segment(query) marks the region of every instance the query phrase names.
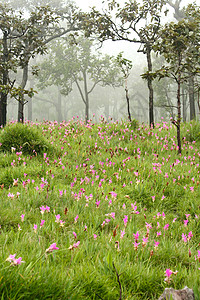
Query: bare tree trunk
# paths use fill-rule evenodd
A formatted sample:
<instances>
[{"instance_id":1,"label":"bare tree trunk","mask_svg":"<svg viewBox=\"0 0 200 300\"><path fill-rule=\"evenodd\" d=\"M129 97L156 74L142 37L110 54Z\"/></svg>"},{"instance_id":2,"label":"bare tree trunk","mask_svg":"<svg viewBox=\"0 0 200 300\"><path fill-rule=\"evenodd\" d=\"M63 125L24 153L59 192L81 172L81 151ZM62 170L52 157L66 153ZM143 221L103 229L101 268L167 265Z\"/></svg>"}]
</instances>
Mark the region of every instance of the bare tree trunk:
<instances>
[{"instance_id":1,"label":"bare tree trunk","mask_svg":"<svg viewBox=\"0 0 200 300\"><path fill-rule=\"evenodd\" d=\"M183 120L185 123L187 119L186 114L186 102L187 96L185 94L185 89L183 85L182 87L182 107L183 105L182 109L183 115Z\"/></svg>"},{"instance_id":2,"label":"bare tree trunk","mask_svg":"<svg viewBox=\"0 0 200 300\"><path fill-rule=\"evenodd\" d=\"M84 86L85 98L85 119L86 123L88 122L89 118L89 98L87 84L87 78L86 73L87 72L83 71Z\"/></svg>"},{"instance_id":3,"label":"bare tree trunk","mask_svg":"<svg viewBox=\"0 0 200 300\"><path fill-rule=\"evenodd\" d=\"M32 98L29 98L28 103L28 120L32 121L33 119L33 105ZM34 77L33 76L30 83L30 87L33 88L35 83Z\"/></svg>"},{"instance_id":4,"label":"bare tree trunk","mask_svg":"<svg viewBox=\"0 0 200 300\"><path fill-rule=\"evenodd\" d=\"M60 92L59 87L57 87L58 95L58 102L56 106L57 111L58 115L58 121L59 123L63 121L62 106L62 97Z\"/></svg>"},{"instance_id":5,"label":"bare tree trunk","mask_svg":"<svg viewBox=\"0 0 200 300\"><path fill-rule=\"evenodd\" d=\"M177 93L177 103L178 115L176 124L177 130L177 137L178 149L178 153L181 154L181 127L180 129L181 123L181 72L179 69L178 73L178 77L177 82L178 86ZM179 57L179 68L181 64L181 57Z\"/></svg>"},{"instance_id":6,"label":"bare tree trunk","mask_svg":"<svg viewBox=\"0 0 200 300\"><path fill-rule=\"evenodd\" d=\"M192 76L189 76L188 82L189 90L189 96L190 112L190 121L196 118L195 104L194 89L194 76L190 75Z\"/></svg>"},{"instance_id":7,"label":"bare tree trunk","mask_svg":"<svg viewBox=\"0 0 200 300\"><path fill-rule=\"evenodd\" d=\"M20 99L19 98L18 109L18 122L22 122L23 124L24 120L24 107L25 101L23 92L22 91L22 95ZM24 67L23 70L23 75L22 79L21 88L24 89L26 85L28 78L28 62L27 62Z\"/></svg>"},{"instance_id":8,"label":"bare tree trunk","mask_svg":"<svg viewBox=\"0 0 200 300\"><path fill-rule=\"evenodd\" d=\"M130 105L130 102L128 93L127 80L126 78L125 85L125 90L127 103L128 117L128 118L131 123L132 119L131 121Z\"/></svg>"},{"instance_id":9,"label":"bare tree trunk","mask_svg":"<svg viewBox=\"0 0 200 300\"><path fill-rule=\"evenodd\" d=\"M154 110L153 103L153 88L152 81L151 77L148 77L147 80L149 92L149 124L154 127L154 113L153 108ZM148 67L148 72L152 73L152 68L151 51L151 46L147 44L146 51Z\"/></svg>"},{"instance_id":10,"label":"bare tree trunk","mask_svg":"<svg viewBox=\"0 0 200 300\"><path fill-rule=\"evenodd\" d=\"M9 33L5 32L3 34L3 55L2 60L3 64L2 81L2 85L5 86L8 84L8 71L6 65L8 58L8 51L7 40L8 34ZM0 96L0 126L5 126L6 124L7 106L7 92L2 90Z\"/></svg>"}]
</instances>

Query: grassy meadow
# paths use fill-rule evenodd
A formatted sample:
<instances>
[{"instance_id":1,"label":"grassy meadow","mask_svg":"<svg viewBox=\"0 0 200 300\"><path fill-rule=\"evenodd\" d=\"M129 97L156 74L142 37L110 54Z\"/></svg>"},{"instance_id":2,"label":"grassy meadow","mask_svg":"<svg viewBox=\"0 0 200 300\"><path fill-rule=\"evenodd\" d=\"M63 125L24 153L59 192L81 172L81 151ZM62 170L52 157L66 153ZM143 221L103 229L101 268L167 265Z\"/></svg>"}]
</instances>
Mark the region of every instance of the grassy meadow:
<instances>
[{"instance_id":1,"label":"grassy meadow","mask_svg":"<svg viewBox=\"0 0 200 300\"><path fill-rule=\"evenodd\" d=\"M200 124L196 122L182 124L182 155L177 155L176 129L174 125L162 121L156 124L154 129L136 122L105 122L103 117L99 124L94 124L92 120L86 125L77 117L70 121L61 123L53 122L34 123L28 122L24 125L10 124L0 131L0 290L0 299L39 299L105 299L158 299L166 286L181 290L186 285L194 290L196 299L200 299Z\"/></svg>"}]
</instances>

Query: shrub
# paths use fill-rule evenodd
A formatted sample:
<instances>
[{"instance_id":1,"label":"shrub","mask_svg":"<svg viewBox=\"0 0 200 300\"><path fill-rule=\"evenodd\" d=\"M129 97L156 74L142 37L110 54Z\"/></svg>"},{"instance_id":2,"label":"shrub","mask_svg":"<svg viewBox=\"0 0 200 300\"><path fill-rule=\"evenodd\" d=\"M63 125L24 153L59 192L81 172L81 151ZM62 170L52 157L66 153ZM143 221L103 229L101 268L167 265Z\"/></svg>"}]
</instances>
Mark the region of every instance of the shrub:
<instances>
[{"instance_id":1,"label":"shrub","mask_svg":"<svg viewBox=\"0 0 200 300\"><path fill-rule=\"evenodd\" d=\"M0 145L1 143L0 151L8 152L12 152L14 147L16 152L20 151L24 154L30 154L30 155L35 153L39 154L43 153L47 151L52 151L53 149L52 145L50 145L48 141L42 136L42 132L37 128L34 128L24 124L18 123L14 123L16 124L10 124L5 127L2 131L0 135Z\"/></svg>"},{"instance_id":2,"label":"shrub","mask_svg":"<svg viewBox=\"0 0 200 300\"><path fill-rule=\"evenodd\" d=\"M187 132L186 136L186 140L190 142L197 141L199 141L200 139L200 122L198 121L191 121L189 124L190 128L189 126L189 132Z\"/></svg>"}]
</instances>

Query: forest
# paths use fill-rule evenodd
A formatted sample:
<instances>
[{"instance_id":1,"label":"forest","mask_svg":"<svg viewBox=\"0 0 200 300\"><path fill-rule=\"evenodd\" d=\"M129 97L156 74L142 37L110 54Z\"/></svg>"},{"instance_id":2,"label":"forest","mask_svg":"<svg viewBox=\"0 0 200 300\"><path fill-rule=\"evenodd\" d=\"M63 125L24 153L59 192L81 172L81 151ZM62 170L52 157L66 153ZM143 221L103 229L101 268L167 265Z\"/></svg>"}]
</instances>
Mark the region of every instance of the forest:
<instances>
[{"instance_id":1,"label":"forest","mask_svg":"<svg viewBox=\"0 0 200 300\"><path fill-rule=\"evenodd\" d=\"M81 11L74 1L39 1L35 0L13 1L9 0L1 4L0 42L1 46L0 51L1 82L0 87L0 125L5 125L8 120L17 120L22 122L26 120L68 120L76 115L88 121L94 113L97 122L101 115L114 120L124 118L130 120L134 118L142 122L146 121L153 125L155 121L162 117L166 120L170 119L179 126L180 120L188 121L199 117L199 6L193 2L185 7L181 0L171 1L160 0L130 1L122 4L112 0L105 2L102 10L93 7L87 12ZM115 55L106 54L102 46L109 40L113 42L111 48L118 47L120 42L125 42L125 49L129 49L133 55L127 58L123 50Z\"/></svg>"},{"instance_id":2,"label":"forest","mask_svg":"<svg viewBox=\"0 0 200 300\"><path fill-rule=\"evenodd\" d=\"M0 300L43 300L47 299L58 300L133 300L200 299L200 150L200 102L199 98L200 88L199 76L200 66L200 7L194 2L186 3L182 0L105 0L99 5L81 9L75 1L19 0L0 1L0 234Z\"/></svg>"}]
</instances>

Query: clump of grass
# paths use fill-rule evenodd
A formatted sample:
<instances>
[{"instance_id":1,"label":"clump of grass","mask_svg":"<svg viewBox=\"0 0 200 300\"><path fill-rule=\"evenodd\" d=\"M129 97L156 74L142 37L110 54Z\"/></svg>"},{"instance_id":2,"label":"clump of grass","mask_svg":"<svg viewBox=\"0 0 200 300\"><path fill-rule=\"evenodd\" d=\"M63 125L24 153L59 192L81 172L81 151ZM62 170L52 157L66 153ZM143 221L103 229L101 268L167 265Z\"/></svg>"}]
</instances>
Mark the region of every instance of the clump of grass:
<instances>
[{"instance_id":1,"label":"clump of grass","mask_svg":"<svg viewBox=\"0 0 200 300\"><path fill-rule=\"evenodd\" d=\"M23 154L27 154L31 155L35 153L36 154L41 154L45 152L46 151L53 151L53 148L47 140L43 137L41 132L40 129L32 127L28 125L19 123L14 123L16 124L10 124L5 127L2 131L0 135L0 145L1 143L0 151L7 152L14 152L12 151L20 152L20 150Z\"/></svg>"},{"instance_id":2,"label":"clump of grass","mask_svg":"<svg viewBox=\"0 0 200 300\"><path fill-rule=\"evenodd\" d=\"M189 129L187 131L186 136L186 140L190 142L196 141L200 141L200 122L198 121L191 121L189 124Z\"/></svg>"}]
</instances>

